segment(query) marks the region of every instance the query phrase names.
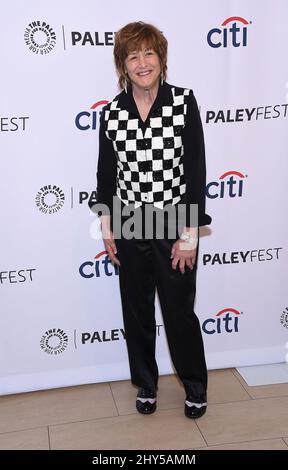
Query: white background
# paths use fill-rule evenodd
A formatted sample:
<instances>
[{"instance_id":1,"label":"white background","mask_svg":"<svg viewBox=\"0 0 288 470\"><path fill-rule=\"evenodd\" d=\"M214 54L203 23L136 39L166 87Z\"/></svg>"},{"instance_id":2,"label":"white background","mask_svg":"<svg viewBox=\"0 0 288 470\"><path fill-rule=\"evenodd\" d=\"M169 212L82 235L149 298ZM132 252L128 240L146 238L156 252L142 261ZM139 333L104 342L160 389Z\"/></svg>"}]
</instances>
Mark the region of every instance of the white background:
<instances>
[{"instance_id":1,"label":"white background","mask_svg":"<svg viewBox=\"0 0 288 470\"><path fill-rule=\"evenodd\" d=\"M168 83L193 89L199 105L205 133L207 160L207 183L218 182L221 175L229 170L245 174L242 197L229 197L227 184L224 198L207 199L207 211L213 218L212 226L202 230L199 261L196 310L201 324L227 307L239 310L239 331L226 332L222 327L221 333L203 334L209 369L285 361L287 330L279 321L287 303L287 115L276 118L236 122L206 123L206 111L230 110L232 117L237 109L282 105L288 102L287 27L288 3L283 0L202 1L180 0L176 2L146 0L145 4L129 1L51 1L41 6L38 1L15 1L2 7L0 35L1 79L1 117L6 124L12 117L29 116L25 131L0 131L0 204L1 218L0 241L0 272L33 268L33 281L10 282L5 279L0 284L0 394L129 378L129 372L125 341L120 331L118 340L111 341L111 331L123 328L117 275L106 276L102 267L100 277L87 279L80 276L79 267L84 261L92 261L103 249L103 242L91 238L91 226L95 220L86 203L78 204L79 191L94 191L98 148L99 111L96 130L79 131L74 121L79 112L88 111L96 101L112 99L118 91L111 46L71 45L71 31L98 33L103 41L104 32L116 31L128 22L141 20L153 23L163 31L169 42ZM227 47L211 48L207 42L207 33L214 28L223 30L222 21L232 16L239 16L247 20L247 46L233 47L229 31ZM56 46L48 55L40 56L30 51L24 40L24 30L34 20L47 21L57 35ZM225 264L203 265L203 254L225 253L228 260L231 252L267 249L281 247L279 259ZM42 214L36 206L35 196L47 184L58 185L65 194L65 206L55 214ZM49 328L62 328L68 336L68 347L63 353L53 356L40 349L40 339ZM157 355L161 374L172 371L162 326L157 340ZM81 333L105 332L107 341L81 344ZM157 308L157 324L163 323ZM74 195L74 204L71 208L71 187ZM64 29L66 46L64 51L62 25ZM242 32L243 24L236 22ZM81 122L89 123L89 117Z\"/></svg>"}]
</instances>

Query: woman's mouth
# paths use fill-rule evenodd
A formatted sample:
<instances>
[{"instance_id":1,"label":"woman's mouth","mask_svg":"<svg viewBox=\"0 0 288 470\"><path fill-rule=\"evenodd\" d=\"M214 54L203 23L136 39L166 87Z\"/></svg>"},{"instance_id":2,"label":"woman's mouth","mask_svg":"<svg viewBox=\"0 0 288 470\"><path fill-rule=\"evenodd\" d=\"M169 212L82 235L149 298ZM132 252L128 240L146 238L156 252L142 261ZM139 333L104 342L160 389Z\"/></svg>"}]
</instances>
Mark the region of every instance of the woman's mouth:
<instances>
[{"instance_id":1,"label":"woman's mouth","mask_svg":"<svg viewBox=\"0 0 288 470\"><path fill-rule=\"evenodd\" d=\"M139 72L138 75L141 76L146 76L150 74L152 72L150 71L142 71L144 72Z\"/></svg>"}]
</instances>

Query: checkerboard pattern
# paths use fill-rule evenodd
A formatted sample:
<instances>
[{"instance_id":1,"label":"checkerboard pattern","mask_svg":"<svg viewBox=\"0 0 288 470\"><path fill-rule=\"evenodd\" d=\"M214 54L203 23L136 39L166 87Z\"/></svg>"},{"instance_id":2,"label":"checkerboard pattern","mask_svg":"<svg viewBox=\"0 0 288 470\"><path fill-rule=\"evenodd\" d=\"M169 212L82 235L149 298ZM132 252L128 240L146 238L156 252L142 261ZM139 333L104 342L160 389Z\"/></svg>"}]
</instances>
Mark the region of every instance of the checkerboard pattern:
<instances>
[{"instance_id":1,"label":"checkerboard pattern","mask_svg":"<svg viewBox=\"0 0 288 470\"><path fill-rule=\"evenodd\" d=\"M173 87L172 91L173 97L173 104L156 109L151 115L149 124L144 134L137 118L126 110L119 107L117 96L108 106L105 112L106 134L108 138L112 140L114 149L117 156L117 196L127 205L132 203L136 208L145 203L152 203L155 207L163 209L166 204L174 205L179 202L186 189L183 164L183 149L181 133L184 126L187 110L187 98L191 90Z\"/></svg>"}]
</instances>

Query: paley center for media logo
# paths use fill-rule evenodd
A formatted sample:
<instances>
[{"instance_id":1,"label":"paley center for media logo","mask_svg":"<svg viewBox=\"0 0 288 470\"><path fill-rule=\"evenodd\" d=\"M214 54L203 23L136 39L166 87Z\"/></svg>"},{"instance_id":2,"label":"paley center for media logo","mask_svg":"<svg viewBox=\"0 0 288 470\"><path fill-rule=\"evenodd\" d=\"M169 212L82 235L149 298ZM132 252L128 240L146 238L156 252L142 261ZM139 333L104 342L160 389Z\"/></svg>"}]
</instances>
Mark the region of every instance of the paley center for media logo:
<instances>
[{"instance_id":1,"label":"paley center for media logo","mask_svg":"<svg viewBox=\"0 0 288 470\"><path fill-rule=\"evenodd\" d=\"M244 181L247 176L242 173L238 171L227 171L220 176L218 181L214 181L210 182L206 185L206 196L211 199L229 197L229 198L242 197L243 195L243 191Z\"/></svg>"},{"instance_id":2,"label":"paley center for media logo","mask_svg":"<svg viewBox=\"0 0 288 470\"><path fill-rule=\"evenodd\" d=\"M240 318L243 313L233 308L225 308L216 313L215 317L211 317L203 321L202 325L202 329L204 333L210 335L214 334L233 333L239 333L239 322Z\"/></svg>"},{"instance_id":3,"label":"paley center for media logo","mask_svg":"<svg viewBox=\"0 0 288 470\"><path fill-rule=\"evenodd\" d=\"M77 198L76 195L76 191L74 187L70 187L70 191L66 190L67 194L69 192L69 197L67 197L63 190L57 185L53 185L49 184L51 185L46 185L39 189L35 197L35 203L37 208L44 214L53 214L60 211L63 207L67 200L67 202L71 209L74 209L76 205L81 206L92 203L92 204L97 202L97 195L95 190L90 192L85 191L81 191L77 192Z\"/></svg>"},{"instance_id":4,"label":"paley center for media logo","mask_svg":"<svg viewBox=\"0 0 288 470\"><path fill-rule=\"evenodd\" d=\"M78 129L82 131L92 130L96 130L98 125L101 114L102 108L110 101L106 100L101 100L96 102L92 105L88 111L83 110L78 113L75 118L75 124Z\"/></svg>"},{"instance_id":5,"label":"paley center for media logo","mask_svg":"<svg viewBox=\"0 0 288 470\"><path fill-rule=\"evenodd\" d=\"M59 328L51 328L45 332L41 338L40 342L40 346L43 351L48 354L54 356L58 355L62 353L67 349L68 343L68 336L63 329Z\"/></svg>"},{"instance_id":6,"label":"paley center for media logo","mask_svg":"<svg viewBox=\"0 0 288 470\"><path fill-rule=\"evenodd\" d=\"M93 261L88 260L82 263L79 268L79 273L83 278L88 279L95 278L99 278L103 276L107 276L108 277L116 275L117 277L119 274L119 270L117 265L113 265L106 250L100 252L94 257Z\"/></svg>"},{"instance_id":7,"label":"paley center for media logo","mask_svg":"<svg viewBox=\"0 0 288 470\"><path fill-rule=\"evenodd\" d=\"M56 185L46 185L41 188L36 195L35 200L36 206L39 210L41 212L45 214L53 214L59 211L63 206L65 202L65 195L61 188Z\"/></svg>"},{"instance_id":8,"label":"paley center for media logo","mask_svg":"<svg viewBox=\"0 0 288 470\"><path fill-rule=\"evenodd\" d=\"M288 307L286 307L281 314L280 318L280 322L282 326L288 329Z\"/></svg>"},{"instance_id":9,"label":"paley center for media logo","mask_svg":"<svg viewBox=\"0 0 288 470\"><path fill-rule=\"evenodd\" d=\"M24 40L30 51L36 54L43 55L50 53L54 48L56 44L56 34L53 29L51 25L45 21L36 20L29 23L25 30L24 35Z\"/></svg>"},{"instance_id":10,"label":"paley center for media logo","mask_svg":"<svg viewBox=\"0 0 288 470\"><path fill-rule=\"evenodd\" d=\"M246 47L248 38L248 31L247 26L252 23L241 17L237 16L233 16L228 18L221 23L221 29L217 27L210 30L207 35L207 41L209 46L213 48L218 48L222 47L226 48L230 46L233 47Z\"/></svg>"},{"instance_id":11,"label":"paley center for media logo","mask_svg":"<svg viewBox=\"0 0 288 470\"><path fill-rule=\"evenodd\" d=\"M51 52L56 47L56 34L52 26L48 22L41 20L36 20L30 22L26 27L24 33L24 40L30 51L39 55L45 55ZM80 48L93 46L102 47L109 47L114 46L116 32L110 31L83 31L75 30L67 32L68 28L64 25L61 26L62 32L61 36L63 48L65 50L69 47L80 47Z\"/></svg>"}]
</instances>

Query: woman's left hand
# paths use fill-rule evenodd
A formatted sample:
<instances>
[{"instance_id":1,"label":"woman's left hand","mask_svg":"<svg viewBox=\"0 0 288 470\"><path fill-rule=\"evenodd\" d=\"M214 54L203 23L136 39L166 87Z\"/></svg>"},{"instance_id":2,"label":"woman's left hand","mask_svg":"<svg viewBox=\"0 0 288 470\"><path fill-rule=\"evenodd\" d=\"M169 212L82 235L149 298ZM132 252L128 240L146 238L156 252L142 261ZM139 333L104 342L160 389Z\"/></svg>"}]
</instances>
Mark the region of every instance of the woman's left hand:
<instances>
[{"instance_id":1,"label":"woman's left hand","mask_svg":"<svg viewBox=\"0 0 288 470\"><path fill-rule=\"evenodd\" d=\"M185 271L185 264L188 268L193 269L196 261L196 257L197 249L194 245L185 241L178 239L172 246L171 254L171 258L173 258L172 263L172 269L176 270L179 262L179 269L183 275Z\"/></svg>"}]
</instances>

